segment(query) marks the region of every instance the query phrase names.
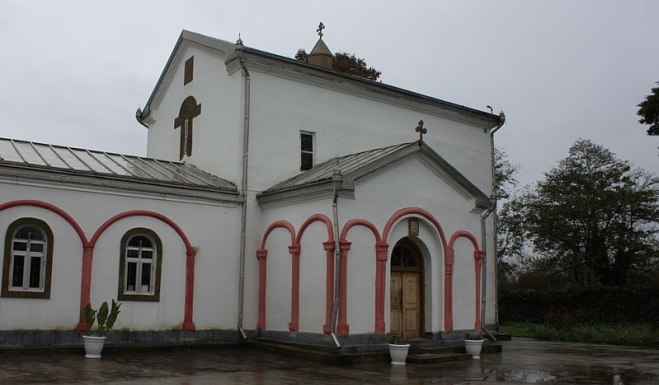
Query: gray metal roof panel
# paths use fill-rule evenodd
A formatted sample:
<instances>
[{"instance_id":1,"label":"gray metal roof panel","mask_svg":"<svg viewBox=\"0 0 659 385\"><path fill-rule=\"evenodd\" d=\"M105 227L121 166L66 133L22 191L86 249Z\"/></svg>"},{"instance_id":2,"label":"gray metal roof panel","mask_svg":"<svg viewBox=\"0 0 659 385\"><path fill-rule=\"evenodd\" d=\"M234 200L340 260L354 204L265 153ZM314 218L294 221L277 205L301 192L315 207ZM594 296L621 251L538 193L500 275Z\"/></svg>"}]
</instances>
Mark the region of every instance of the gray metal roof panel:
<instances>
[{"instance_id":1,"label":"gray metal roof panel","mask_svg":"<svg viewBox=\"0 0 659 385\"><path fill-rule=\"evenodd\" d=\"M360 170L365 166L393 153L411 145L411 143L405 143L396 145L333 158L329 160L316 165L311 169L300 173L293 177L275 185L264 191L263 194L273 193L305 186L331 180L333 174L335 169L340 169L345 179L354 179L360 176Z\"/></svg>"},{"instance_id":2,"label":"gray metal roof panel","mask_svg":"<svg viewBox=\"0 0 659 385\"><path fill-rule=\"evenodd\" d=\"M101 177L110 177L160 184L185 186L194 188L215 189L230 192L237 192L236 186L228 181L200 170L189 164L125 155L24 141L4 138L0 138L0 165L17 165L30 168L58 171Z\"/></svg>"},{"instance_id":3,"label":"gray metal roof panel","mask_svg":"<svg viewBox=\"0 0 659 385\"><path fill-rule=\"evenodd\" d=\"M295 176L277 184L260 193L259 197L270 196L288 191L299 190L325 183L330 184L335 169L339 169L348 184L379 170L396 161L416 153L424 154L431 159L433 164L440 168L449 178L475 198L478 207L489 207L489 198L476 186L429 146L422 142L418 142L405 143L343 156L333 158L317 165L311 169L300 173Z\"/></svg>"}]
</instances>

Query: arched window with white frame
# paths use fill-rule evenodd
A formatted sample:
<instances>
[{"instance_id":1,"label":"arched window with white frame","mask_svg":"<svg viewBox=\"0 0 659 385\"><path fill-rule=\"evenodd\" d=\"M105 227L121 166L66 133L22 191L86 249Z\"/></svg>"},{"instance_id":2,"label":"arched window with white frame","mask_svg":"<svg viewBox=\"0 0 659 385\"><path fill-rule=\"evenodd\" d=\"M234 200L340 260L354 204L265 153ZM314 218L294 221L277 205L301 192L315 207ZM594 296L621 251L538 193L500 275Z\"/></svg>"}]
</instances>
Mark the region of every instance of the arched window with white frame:
<instances>
[{"instance_id":1,"label":"arched window with white frame","mask_svg":"<svg viewBox=\"0 0 659 385\"><path fill-rule=\"evenodd\" d=\"M149 301L159 301L160 281L160 276L162 260L162 244L159 237L151 230L143 228L138 228L128 231L121 239L121 255L118 298L120 300Z\"/></svg>"},{"instance_id":2,"label":"arched window with white frame","mask_svg":"<svg viewBox=\"0 0 659 385\"><path fill-rule=\"evenodd\" d=\"M53 246L53 237L51 229L44 221L33 218L20 218L13 222L8 228L5 239L5 251L3 267L2 288L2 297L35 298L50 298L50 292Z\"/></svg>"}]
</instances>

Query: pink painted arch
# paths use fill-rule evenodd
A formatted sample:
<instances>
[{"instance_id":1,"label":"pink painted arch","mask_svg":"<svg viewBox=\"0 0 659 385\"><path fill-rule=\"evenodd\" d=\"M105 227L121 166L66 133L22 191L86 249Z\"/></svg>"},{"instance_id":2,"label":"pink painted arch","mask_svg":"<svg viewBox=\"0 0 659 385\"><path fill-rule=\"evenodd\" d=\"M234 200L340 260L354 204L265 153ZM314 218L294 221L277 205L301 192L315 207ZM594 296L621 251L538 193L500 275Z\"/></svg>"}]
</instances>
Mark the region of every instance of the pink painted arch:
<instances>
[{"instance_id":1,"label":"pink painted arch","mask_svg":"<svg viewBox=\"0 0 659 385\"><path fill-rule=\"evenodd\" d=\"M185 246L186 254L185 302L184 311L184 319L182 327L184 331L195 331L195 326L193 320L194 282L194 269L196 252L192 246L187 236L177 223L165 215L156 212L145 210L132 210L115 215L107 220L96 230L89 243L89 247L92 251L101 235L113 224L125 218L138 216L149 217L159 220L167 224L178 234ZM83 258L83 282L87 281L82 294L82 307L90 302L91 288L92 255L90 252L89 258Z\"/></svg>"},{"instance_id":2,"label":"pink painted arch","mask_svg":"<svg viewBox=\"0 0 659 385\"><path fill-rule=\"evenodd\" d=\"M475 296L475 315L474 330L480 330L482 323L480 311L481 301L481 286L483 263L485 257L485 253L481 249L475 236L470 232L463 230L457 230L451 237L449 243L449 249L452 256L455 256L454 245L458 238L466 238L471 242L474 250L473 252L474 258Z\"/></svg>"},{"instance_id":3,"label":"pink painted arch","mask_svg":"<svg viewBox=\"0 0 659 385\"><path fill-rule=\"evenodd\" d=\"M325 323L323 326L323 331L326 335L331 329L332 309L333 305L334 279L335 270L334 263L335 239L334 231L332 221L324 214L317 213L309 217L301 226L296 237L295 242L300 248L301 254L301 240L308 226L316 222L322 222L325 226L327 233L327 240L322 244L325 251L326 266L325 313ZM294 326L296 330L299 325L299 282L300 276L299 263L293 267L299 270L292 275L298 280L293 283L294 290L292 307L295 311L292 314L291 326Z\"/></svg>"},{"instance_id":4,"label":"pink painted arch","mask_svg":"<svg viewBox=\"0 0 659 385\"><path fill-rule=\"evenodd\" d=\"M382 241L382 238L376 226L368 220L362 219L350 219L344 226L340 236L339 287L339 310L337 332L338 336L347 336L349 333L349 326L347 323L347 276L348 272L347 263L347 259L351 244L347 239L347 235L351 228L357 226L363 226L371 230L375 238L376 258L375 302L375 319L374 332L381 335L385 334L384 309L384 297L386 272L384 270L385 263L387 259L387 255L388 245Z\"/></svg>"},{"instance_id":5,"label":"pink painted arch","mask_svg":"<svg viewBox=\"0 0 659 385\"><path fill-rule=\"evenodd\" d=\"M258 295L257 330L262 331L266 329L266 311L267 267L267 257L268 251L266 247L267 240L272 231L279 228L282 228L289 232L291 243L289 247L289 252L292 256L292 260L293 282L297 280L299 289L299 260L300 248L296 241L296 235L294 226L289 222L285 220L279 220L270 224L263 235L260 247L256 252L259 268ZM290 331L296 331L298 326L294 321L295 311L293 304L295 296L295 286L292 284L291 294L292 298L291 315L291 321L289 324L289 329L296 329ZM295 275L296 269L298 273L297 279Z\"/></svg>"},{"instance_id":6,"label":"pink painted arch","mask_svg":"<svg viewBox=\"0 0 659 385\"><path fill-rule=\"evenodd\" d=\"M80 309L89 302L89 296L84 294L89 292L90 284L90 276L91 270L86 274L86 263L91 264L91 259L93 252L93 248L87 239L83 230L76 220L66 211L50 203L36 200L17 200L0 204L0 211L11 208L24 206L37 207L50 211L58 215L71 225L76 232L81 242L83 250L82 257L82 271L80 295ZM87 331L87 326L80 315L80 320L78 326L78 331Z\"/></svg>"},{"instance_id":7,"label":"pink painted arch","mask_svg":"<svg viewBox=\"0 0 659 385\"><path fill-rule=\"evenodd\" d=\"M70 224L76 232L80 239L83 246L84 247L88 246L88 241L84 232L81 227L73 217L69 213L58 207L50 203L37 200L17 200L0 204L0 211L14 207L25 206L37 207L42 208L57 214Z\"/></svg>"},{"instance_id":8,"label":"pink painted arch","mask_svg":"<svg viewBox=\"0 0 659 385\"><path fill-rule=\"evenodd\" d=\"M448 247L445 234L438 220L428 211L418 207L407 207L396 211L388 220L383 231L383 239L388 240L391 229L402 218L408 216L419 216L424 218L432 224L438 234L441 244L442 249L441 251L444 257L444 329L447 331L453 331L452 294L453 256L452 249Z\"/></svg>"}]
</instances>

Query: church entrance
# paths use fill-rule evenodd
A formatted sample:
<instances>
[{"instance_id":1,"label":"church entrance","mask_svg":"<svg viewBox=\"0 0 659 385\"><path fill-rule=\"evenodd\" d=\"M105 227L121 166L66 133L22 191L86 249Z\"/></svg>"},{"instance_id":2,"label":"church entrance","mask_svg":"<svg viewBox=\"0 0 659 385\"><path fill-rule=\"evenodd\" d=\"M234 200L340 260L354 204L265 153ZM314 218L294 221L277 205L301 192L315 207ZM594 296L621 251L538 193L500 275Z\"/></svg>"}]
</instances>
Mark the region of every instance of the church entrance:
<instances>
[{"instance_id":1,"label":"church entrance","mask_svg":"<svg viewBox=\"0 0 659 385\"><path fill-rule=\"evenodd\" d=\"M390 332L392 336L406 339L422 337L423 323L423 257L418 247L408 238L402 238L395 246L392 252L391 261L390 304Z\"/></svg>"}]
</instances>

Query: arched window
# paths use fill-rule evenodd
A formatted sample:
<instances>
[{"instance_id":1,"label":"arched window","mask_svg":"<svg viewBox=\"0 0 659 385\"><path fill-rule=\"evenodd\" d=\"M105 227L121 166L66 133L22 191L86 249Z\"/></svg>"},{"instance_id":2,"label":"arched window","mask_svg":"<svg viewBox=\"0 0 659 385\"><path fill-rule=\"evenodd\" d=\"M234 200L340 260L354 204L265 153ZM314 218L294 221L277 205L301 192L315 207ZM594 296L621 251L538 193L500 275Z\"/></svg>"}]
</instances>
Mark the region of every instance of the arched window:
<instances>
[{"instance_id":1,"label":"arched window","mask_svg":"<svg viewBox=\"0 0 659 385\"><path fill-rule=\"evenodd\" d=\"M121 254L120 273L118 299L123 300L152 301L159 301L160 277L162 257L162 248L160 239L154 232L148 229L141 228L137 228L129 231L124 235L121 241Z\"/></svg>"},{"instance_id":2,"label":"arched window","mask_svg":"<svg viewBox=\"0 0 659 385\"><path fill-rule=\"evenodd\" d=\"M423 262L421 258L421 253L417 246L413 242L408 239L401 239L395 246L392 252L391 261L391 269L398 271L421 271L423 267Z\"/></svg>"},{"instance_id":3,"label":"arched window","mask_svg":"<svg viewBox=\"0 0 659 385\"><path fill-rule=\"evenodd\" d=\"M22 218L13 222L8 228L5 240L5 251L3 268L2 291L2 297L37 298L50 298L50 290L52 263L53 237L52 232L45 222L34 218Z\"/></svg>"}]
</instances>

